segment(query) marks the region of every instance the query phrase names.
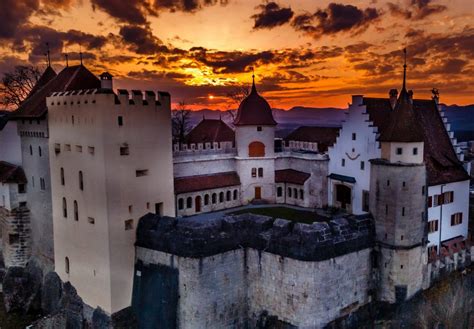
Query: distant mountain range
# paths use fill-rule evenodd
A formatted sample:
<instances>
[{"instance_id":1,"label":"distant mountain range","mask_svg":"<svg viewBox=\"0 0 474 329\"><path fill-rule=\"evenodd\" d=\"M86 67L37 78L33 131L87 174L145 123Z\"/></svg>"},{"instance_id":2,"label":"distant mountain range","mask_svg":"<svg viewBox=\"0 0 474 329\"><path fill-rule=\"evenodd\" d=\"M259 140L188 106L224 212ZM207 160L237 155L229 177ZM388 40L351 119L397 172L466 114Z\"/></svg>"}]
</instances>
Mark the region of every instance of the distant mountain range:
<instances>
[{"instance_id":1,"label":"distant mountain range","mask_svg":"<svg viewBox=\"0 0 474 329\"><path fill-rule=\"evenodd\" d=\"M293 130L300 126L341 126L346 114L346 109L330 108L314 108L297 106L287 110L277 109L273 109L274 118L278 123L277 137L284 137ZM473 105L461 106L455 105L445 106L446 110L446 114L456 137L459 141L474 140L474 103ZM204 117L208 119L221 119L232 126L233 117L229 112L225 111L202 109L203 110L193 111L191 115L191 126L195 126Z\"/></svg>"}]
</instances>

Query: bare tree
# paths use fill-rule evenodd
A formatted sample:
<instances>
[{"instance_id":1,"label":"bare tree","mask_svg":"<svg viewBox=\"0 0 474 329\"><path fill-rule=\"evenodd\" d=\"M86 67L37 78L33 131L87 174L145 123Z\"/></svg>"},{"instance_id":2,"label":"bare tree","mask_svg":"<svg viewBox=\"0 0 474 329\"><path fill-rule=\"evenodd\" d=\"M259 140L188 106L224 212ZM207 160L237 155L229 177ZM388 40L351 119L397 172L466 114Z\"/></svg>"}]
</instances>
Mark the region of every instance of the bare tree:
<instances>
[{"instance_id":1,"label":"bare tree","mask_svg":"<svg viewBox=\"0 0 474 329\"><path fill-rule=\"evenodd\" d=\"M250 88L246 85L235 85L226 95L226 97L233 101L234 104L238 107L243 100L250 94ZM236 110L227 109L227 113L231 118L233 122L234 118L235 120Z\"/></svg>"},{"instance_id":2,"label":"bare tree","mask_svg":"<svg viewBox=\"0 0 474 329\"><path fill-rule=\"evenodd\" d=\"M177 108L173 110L172 115L172 125L173 143L179 143L179 145L185 142L185 135L189 128L190 124L190 117L191 113L184 101L180 101Z\"/></svg>"},{"instance_id":3,"label":"bare tree","mask_svg":"<svg viewBox=\"0 0 474 329\"><path fill-rule=\"evenodd\" d=\"M36 84L40 77L41 73L37 66L17 66L10 72L6 72L1 79L0 92L0 104L1 104L8 108L21 106L20 105L27 97Z\"/></svg>"}]
</instances>

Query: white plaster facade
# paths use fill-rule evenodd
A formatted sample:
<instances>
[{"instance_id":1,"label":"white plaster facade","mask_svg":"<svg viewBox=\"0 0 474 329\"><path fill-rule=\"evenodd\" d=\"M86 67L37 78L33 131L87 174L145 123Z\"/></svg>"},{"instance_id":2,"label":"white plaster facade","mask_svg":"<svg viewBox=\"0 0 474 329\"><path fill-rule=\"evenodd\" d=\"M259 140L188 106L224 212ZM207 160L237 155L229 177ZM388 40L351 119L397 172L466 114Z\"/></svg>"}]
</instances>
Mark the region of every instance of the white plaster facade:
<instances>
[{"instance_id":1,"label":"white plaster facade","mask_svg":"<svg viewBox=\"0 0 474 329\"><path fill-rule=\"evenodd\" d=\"M99 306L109 313L114 313L130 305L131 297L134 256L135 229L139 218L149 212L154 212L169 216L175 215L171 150L170 98L168 93L158 93L158 99L150 92L145 93L145 102L141 93L133 93L129 101L129 94L98 93L91 91L77 95L66 95L57 92L47 99L49 115L51 172L52 182L55 258L55 269L63 281L70 281L86 303L94 307Z\"/></svg>"},{"instance_id":2,"label":"white plaster facade","mask_svg":"<svg viewBox=\"0 0 474 329\"><path fill-rule=\"evenodd\" d=\"M8 162L12 164L22 166L21 140L17 130L17 122L9 120L5 125L0 131L0 161L4 161Z\"/></svg>"}]
</instances>

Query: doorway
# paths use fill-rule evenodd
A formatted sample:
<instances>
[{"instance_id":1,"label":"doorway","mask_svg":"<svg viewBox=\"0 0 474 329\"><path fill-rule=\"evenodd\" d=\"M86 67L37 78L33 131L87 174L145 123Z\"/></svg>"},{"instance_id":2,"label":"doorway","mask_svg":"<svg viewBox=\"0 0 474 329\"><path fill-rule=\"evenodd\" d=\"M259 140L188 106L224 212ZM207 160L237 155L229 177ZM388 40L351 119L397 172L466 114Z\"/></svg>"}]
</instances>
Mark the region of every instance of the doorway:
<instances>
[{"instance_id":1,"label":"doorway","mask_svg":"<svg viewBox=\"0 0 474 329\"><path fill-rule=\"evenodd\" d=\"M349 206L351 205L351 188L345 185L340 184L336 184L336 200L340 205L340 207L344 209L349 210Z\"/></svg>"},{"instance_id":2,"label":"doorway","mask_svg":"<svg viewBox=\"0 0 474 329\"><path fill-rule=\"evenodd\" d=\"M260 200L261 198L261 188L262 187L259 186L255 187L255 198L256 200Z\"/></svg>"},{"instance_id":3,"label":"doorway","mask_svg":"<svg viewBox=\"0 0 474 329\"><path fill-rule=\"evenodd\" d=\"M195 201L195 211L196 213L201 212L201 196L197 195L199 196L196 196Z\"/></svg>"}]
</instances>

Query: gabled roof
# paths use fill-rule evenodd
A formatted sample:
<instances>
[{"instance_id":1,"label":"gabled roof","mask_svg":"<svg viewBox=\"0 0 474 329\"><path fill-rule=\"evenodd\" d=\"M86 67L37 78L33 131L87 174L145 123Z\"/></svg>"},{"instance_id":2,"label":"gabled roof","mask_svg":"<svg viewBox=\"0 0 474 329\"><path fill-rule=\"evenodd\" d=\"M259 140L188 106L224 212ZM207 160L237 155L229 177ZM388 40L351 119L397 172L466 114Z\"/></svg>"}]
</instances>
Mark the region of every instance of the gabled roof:
<instances>
[{"instance_id":1,"label":"gabled roof","mask_svg":"<svg viewBox=\"0 0 474 329\"><path fill-rule=\"evenodd\" d=\"M428 185L431 186L447 183L468 180L469 176L458 159L441 117L437 106L434 100L425 100L413 99L413 109L414 117L417 123L418 129L422 136L422 140L424 143L424 160L427 170ZM390 122L390 115L392 111L389 99L379 98L369 98L363 97L363 103L366 107L370 119L378 129L380 134L383 134Z\"/></svg>"},{"instance_id":2,"label":"gabled roof","mask_svg":"<svg viewBox=\"0 0 474 329\"><path fill-rule=\"evenodd\" d=\"M53 70L51 66L48 66L43 73L35 85L30 92L28 96L29 97L35 93L50 81L56 77L57 73Z\"/></svg>"},{"instance_id":3,"label":"gabled roof","mask_svg":"<svg viewBox=\"0 0 474 329\"><path fill-rule=\"evenodd\" d=\"M272 109L266 100L257 93L254 80L253 82L250 94L240 103L234 123L236 126L241 125L275 125L277 124L273 117Z\"/></svg>"},{"instance_id":4,"label":"gabled roof","mask_svg":"<svg viewBox=\"0 0 474 329\"><path fill-rule=\"evenodd\" d=\"M179 194L213 189L240 185L240 178L236 172L223 172L225 173L220 173L205 175L200 175L184 177L174 178L174 184L175 194Z\"/></svg>"},{"instance_id":5,"label":"gabled roof","mask_svg":"<svg viewBox=\"0 0 474 329\"><path fill-rule=\"evenodd\" d=\"M303 172L291 169L284 169L282 170L276 170L275 173L275 182L278 183L288 183L300 185L304 185L305 182L311 175L308 173Z\"/></svg>"},{"instance_id":6,"label":"gabled roof","mask_svg":"<svg viewBox=\"0 0 474 329\"><path fill-rule=\"evenodd\" d=\"M0 183L12 183L23 184L27 182L26 177L22 168L19 166L14 165L4 161L0 161Z\"/></svg>"},{"instance_id":7,"label":"gabled roof","mask_svg":"<svg viewBox=\"0 0 474 329\"><path fill-rule=\"evenodd\" d=\"M318 151L322 152L326 152L329 146L331 146L335 143L337 138L339 134L340 127L327 127L305 126L301 126L296 129L283 139L286 141L300 141L307 142L318 143Z\"/></svg>"},{"instance_id":8,"label":"gabled roof","mask_svg":"<svg viewBox=\"0 0 474 329\"><path fill-rule=\"evenodd\" d=\"M59 74L29 96L12 115L12 118L18 119L25 118L39 118L43 116L47 113L46 99L51 93L56 92L75 90L100 88L101 84L99 79L86 68L82 65L65 67Z\"/></svg>"},{"instance_id":9,"label":"gabled roof","mask_svg":"<svg viewBox=\"0 0 474 329\"><path fill-rule=\"evenodd\" d=\"M187 135L185 139L188 144L194 143L221 142L235 142L235 132L224 122L220 119L207 119L203 118Z\"/></svg>"},{"instance_id":10,"label":"gabled roof","mask_svg":"<svg viewBox=\"0 0 474 329\"><path fill-rule=\"evenodd\" d=\"M379 141L382 142L399 142L404 143L423 142L423 137L420 128L416 120L411 97L404 87L403 87L394 109L391 113L389 122L380 134Z\"/></svg>"}]
</instances>

